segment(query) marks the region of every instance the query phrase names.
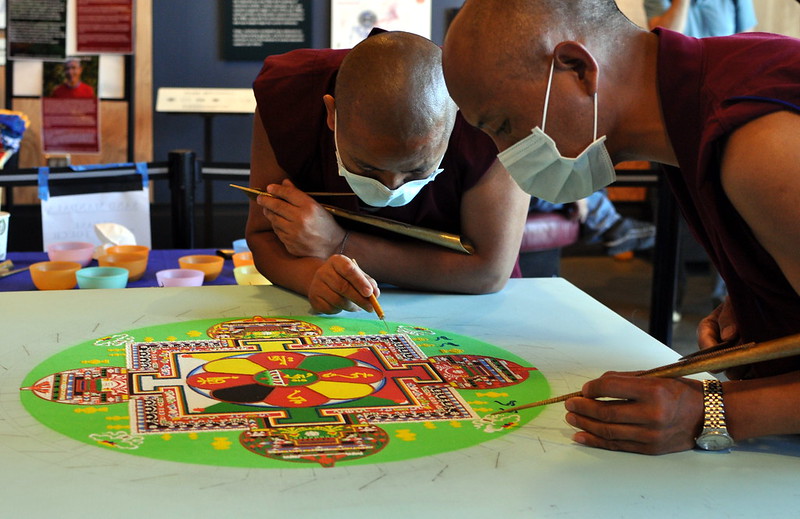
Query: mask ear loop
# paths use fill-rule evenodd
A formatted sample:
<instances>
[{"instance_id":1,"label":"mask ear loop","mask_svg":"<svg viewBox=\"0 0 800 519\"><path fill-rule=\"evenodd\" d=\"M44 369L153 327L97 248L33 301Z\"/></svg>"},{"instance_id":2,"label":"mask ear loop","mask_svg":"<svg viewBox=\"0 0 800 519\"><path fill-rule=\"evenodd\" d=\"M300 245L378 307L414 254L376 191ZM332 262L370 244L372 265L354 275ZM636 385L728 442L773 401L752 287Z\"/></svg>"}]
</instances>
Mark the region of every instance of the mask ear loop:
<instances>
[{"instance_id":1,"label":"mask ear loop","mask_svg":"<svg viewBox=\"0 0 800 519\"><path fill-rule=\"evenodd\" d=\"M338 113L335 109L334 114L334 136L335 150L338 157L338 135L337 137L338 129Z\"/></svg>"},{"instance_id":2,"label":"mask ear loop","mask_svg":"<svg viewBox=\"0 0 800 519\"><path fill-rule=\"evenodd\" d=\"M598 118L598 93L597 89L598 87L596 84L596 90L594 94L594 112L593 135L593 141L597 140ZM599 73L598 76L599 78Z\"/></svg>"},{"instance_id":3,"label":"mask ear loop","mask_svg":"<svg viewBox=\"0 0 800 519\"><path fill-rule=\"evenodd\" d=\"M554 70L554 59L552 60L550 71L544 105L541 129L545 133L547 112L549 106L549 100ZM596 90L593 96L594 107L593 124L593 142L597 139L598 119L598 92Z\"/></svg>"},{"instance_id":4,"label":"mask ear loop","mask_svg":"<svg viewBox=\"0 0 800 519\"><path fill-rule=\"evenodd\" d=\"M339 176L344 176L341 171L343 169L347 171L341 159L338 149L338 111L334 111L334 134L335 154Z\"/></svg>"},{"instance_id":5,"label":"mask ear loop","mask_svg":"<svg viewBox=\"0 0 800 519\"><path fill-rule=\"evenodd\" d=\"M549 106L549 100L554 69L554 57L551 62L551 66L550 71L546 93L543 112L542 123L541 128L542 132L545 132L547 111Z\"/></svg>"}]
</instances>

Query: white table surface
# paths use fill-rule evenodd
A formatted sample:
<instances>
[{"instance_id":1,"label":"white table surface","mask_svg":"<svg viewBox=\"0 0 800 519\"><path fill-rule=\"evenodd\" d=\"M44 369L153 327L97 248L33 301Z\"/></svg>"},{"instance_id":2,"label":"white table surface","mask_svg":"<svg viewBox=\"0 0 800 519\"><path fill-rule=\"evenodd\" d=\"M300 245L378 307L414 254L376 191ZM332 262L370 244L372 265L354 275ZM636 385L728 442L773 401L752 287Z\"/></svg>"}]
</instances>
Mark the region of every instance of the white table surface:
<instances>
[{"instance_id":1,"label":"white table surface","mask_svg":"<svg viewBox=\"0 0 800 519\"><path fill-rule=\"evenodd\" d=\"M0 293L0 518L77 517L247 517L514 517L591 518L626 517L797 517L800 512L800 440L791 436L742 443L730 453L687 452L654 457L590 449L571 442L573 430L564 420L563 405L556 404L515 432L470 448L406 461L349 467L265 470L193 465L123 455L76 442L41 425L22 408L19 396L20 383L30 370L57 351L97 336L173 321L253 315L308 315L307 300L275 287L220 287ZM385 291L381 298L387 320L440 329L478 338L521 356L543 371L555 395L579 389L583 382L608 370L637 370L673 362L678 355L561 278L512 280L501 293L482 296L439 295ZM346 317L375 319L362 311Z\"/></svg>"}]
</instances>

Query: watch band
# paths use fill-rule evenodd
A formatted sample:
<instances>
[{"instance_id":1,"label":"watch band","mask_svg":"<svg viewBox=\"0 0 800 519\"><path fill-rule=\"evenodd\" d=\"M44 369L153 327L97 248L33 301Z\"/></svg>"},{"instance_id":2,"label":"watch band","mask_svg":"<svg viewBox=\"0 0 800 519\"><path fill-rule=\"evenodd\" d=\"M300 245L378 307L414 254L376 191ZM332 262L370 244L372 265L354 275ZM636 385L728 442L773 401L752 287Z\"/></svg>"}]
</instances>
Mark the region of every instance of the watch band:
<instances>
[{"instance_id":1,"label":"watch band","mask_svg":"<svg viewBox=\"0 0 800 519\"><path fill-rule=\"evenodd\" d=\"M704 419L703 428L700 434L696 439L697 446L705 450L713 450L715 451L729 449L734 443L726 427L722 383L714 378L709 380L703 380L704 402Z\"/></svg>"},{"instance_id":2,"label":"watch band","mask_svg":"<svg viewBox=\"0 0 800 519\"><path fill-rule=\"evenodd\" d=\"M705 417L704 415L704 429L708 428L721 429L726 429L723 396L723 391L721 382L715 379L703 380Z\"/></svg>"}]
</instances>

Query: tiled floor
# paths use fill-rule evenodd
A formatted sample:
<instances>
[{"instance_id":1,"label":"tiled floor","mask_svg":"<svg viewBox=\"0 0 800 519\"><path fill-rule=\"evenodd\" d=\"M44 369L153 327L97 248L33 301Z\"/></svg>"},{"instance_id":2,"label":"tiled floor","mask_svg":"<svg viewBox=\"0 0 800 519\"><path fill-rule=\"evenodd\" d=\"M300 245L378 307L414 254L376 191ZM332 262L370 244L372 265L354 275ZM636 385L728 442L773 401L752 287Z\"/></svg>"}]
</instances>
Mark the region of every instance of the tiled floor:
<instances>
[{"instance_id":1,"label":"tiled floor","mask_svg":"<svg viewBox=\"0 0 800 519\"><path fill-rule=\"evenodd\" d=\"M649 260L637 257L627 261L620 261L606 256L568 256L561 259L561 276L575 285L643 330L648 331L651 287L652 264ZM712 310L711 295L713 281L707 272L688 275L684 301L681 311L681 319L674 324L672 348L682 354L691 353L697 349L696 336L696 327L699 321Z\"/></svg>"}]
</instances>

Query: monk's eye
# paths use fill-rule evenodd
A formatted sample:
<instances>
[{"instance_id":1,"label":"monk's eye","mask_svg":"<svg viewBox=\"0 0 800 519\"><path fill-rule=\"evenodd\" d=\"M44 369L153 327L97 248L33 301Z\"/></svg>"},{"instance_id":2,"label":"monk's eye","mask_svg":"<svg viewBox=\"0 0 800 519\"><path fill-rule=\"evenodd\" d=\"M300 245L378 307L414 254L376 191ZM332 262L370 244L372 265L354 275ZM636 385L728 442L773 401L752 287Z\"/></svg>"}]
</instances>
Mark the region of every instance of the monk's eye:
<instances>
[{"instance_id":1,"label":"monk's eye","mask_svg":"<svg viewBox=\"0 0 800 519\"><path fill-rule=\"evenodd\" d=\"M508 134L511 130L510 121L506 118L501 125L494 132L496 136L499 136L503 134Z\"/></svg>"}]
</instances>

